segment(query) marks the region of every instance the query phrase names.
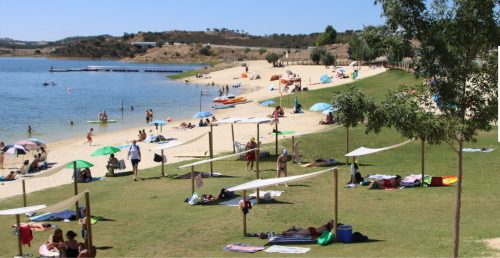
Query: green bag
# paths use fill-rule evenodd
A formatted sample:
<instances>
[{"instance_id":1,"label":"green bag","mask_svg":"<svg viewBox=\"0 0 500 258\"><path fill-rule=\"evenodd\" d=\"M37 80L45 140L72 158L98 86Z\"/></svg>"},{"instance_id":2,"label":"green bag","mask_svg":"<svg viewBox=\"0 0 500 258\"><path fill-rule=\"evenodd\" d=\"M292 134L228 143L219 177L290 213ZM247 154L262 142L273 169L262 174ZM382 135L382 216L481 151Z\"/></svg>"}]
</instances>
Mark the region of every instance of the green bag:
<instances>
[{"instance_id":1,"label":"green bag","mask_svg":"<svg viewBox=\"0 0 500 258\"><path fill-rule=\"evenodd\" d=\"M317 243L322 246L324 246L328 245L333 242L334 236L334 234L333 233L329 231L326 231L322 233L322 234L318 239Z\"/></svg>"}]
</instances>

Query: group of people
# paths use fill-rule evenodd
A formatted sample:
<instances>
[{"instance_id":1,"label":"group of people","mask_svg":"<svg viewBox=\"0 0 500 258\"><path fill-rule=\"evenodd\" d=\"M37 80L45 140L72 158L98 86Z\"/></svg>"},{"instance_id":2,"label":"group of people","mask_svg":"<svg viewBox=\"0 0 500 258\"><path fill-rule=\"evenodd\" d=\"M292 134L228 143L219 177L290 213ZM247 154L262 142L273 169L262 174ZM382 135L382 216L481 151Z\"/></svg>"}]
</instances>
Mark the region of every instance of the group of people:
<instances>
[{"instance_id":1,"label":"group of people","mask_svg":"<svg viewBox=\"0 0 500 258\"><path fill-rule=\"evenodd\" d=\"M222 86L221 89L218 90L219 96L220 97L224 95L230 94L229 93L229 87L226 83L226 86Z\"/></svg>"},{"instance_id":2,"label":"group of people","mask_svg":"<svg viewBox=\"0 0 500 258\"><path fill-rule=\"evenodd\" d=\"M278 105L274 110L272 114L272 117L274 121L278 121L279 119L279 117L283 117L285 113L282 107Z\"/></svg>"},{"instance_id":3,"label":"group of people","mask_svg":"<svg viewBox=\"0 0 500 258\"><path fill-rule=\"evenodd\" d=\"M249 171L253 171L254 162L256 161L256 156L258 155L257 151L249 151L250 150L259 148L258 147L258 145L256 141L255 137L251 137L250 141L245 145L245 151L248 151L245 155L245 160L247 161L246 166L246 170ZM287 175L287 171L288 153L286 149L283 149L281 155L278 156L276 164L276 176L277 178L282 177L286 177ZM285 186L289 186L286 184L285 182Z\"/></svg>"},{"instance_id":4,"label":"group of people","mask_svg":"<svg viewBox=\"0 0 500 258\"><path fill-rule=\"evenodd\" d=\"M138 140L136 140L140 142L143 141L147 138L147 133L146 135L145 129L142 129L142 132L140 129L138 132Z\"/></svg>"},{"instance_id":5,"label":"group of people","mask_svg":"<svg viewBox=\"0 0 500 258\"><path fill-rule=\"evenodd\" d=\"M152 122L153 120L153 110L151 109L147 110L146 111L146 124Z\"/></svg>"},{"instance_id":6,"label":"group of people","mask_svg":"<svg viewBox=\"0 0 500 258\"><path fill-rule=\"evenodd\" d=\"M100 112L99 115L99 121L105 123L108 121L108 116L106 112L107 111L102 111L104 112Z\"/></svg>"},{"instance_id":7,"label":"group of people","mask_svg":"<svg viewBox=\"0 0 500 258\"><path fill-rule=\"evenodd\" d=\"M198 124L199 127L203 127L213 125L217 120L214 115L211 120L207 118L206 118L204 122L201 118Z\"/></svg>"}]
</instances>

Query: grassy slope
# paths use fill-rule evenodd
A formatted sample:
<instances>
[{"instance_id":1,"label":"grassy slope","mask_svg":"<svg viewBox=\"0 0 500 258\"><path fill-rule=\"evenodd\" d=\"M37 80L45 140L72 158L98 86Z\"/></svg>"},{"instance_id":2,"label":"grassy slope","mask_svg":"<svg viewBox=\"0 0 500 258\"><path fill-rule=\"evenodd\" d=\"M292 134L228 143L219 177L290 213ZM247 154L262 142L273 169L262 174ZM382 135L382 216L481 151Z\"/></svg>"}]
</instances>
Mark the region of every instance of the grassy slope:
<instances>
[{"instance_id":1,"label":"grassy slope","mask_svg":"<svg viewBox=\"0 0 500 258\"><path fill-rule=\"evenodd\" d=\"M157 177L159 169L153 168L141 171L141 177L148 179L134 183L130 177L117 177L94 183L80 185L80 189L89 189L91 193L93 214L107 217L116 221L99 222L94 226L95 244L99 249L99 256L246 256L249 255L222 251L223 246L230 242L265 244L263 240L241 237L241 213L236 207L216 206L190 206L182 202L190 193L190 180L177 180ZM352 189L343 188L343 183L348 181L348 167L340 166L340 222L352 224L354 231L359 231L378 241L360 244L337 244L324 247L313 245L307 256L449 256L452 252L452 241L455 188L450 187L388 191L371 191L363 187ZM484 246L476 240L497 237L500 227L497 214L499 208L494 205L500 179L491 173L500 169L498 161L500 154L497 150L491 153L465 153L464 158L464 183L462 221L462 256L479 256L488 254ZM258 205L253 208L248 217L248 232L281 231L293 225L301 226L318 225L332 217L332 176L325 175L293 184L287 188L282 186L268 188L285 191L278 203ZM397 149L362 157L360 170L365 175L371 173L385 173L407 175L419 172L419 145L414 142ZM341 160L344 145L343 130L336 130L300 137L303 160L310 161L319 158L335 158ZM253 179L254 174L244 170L244 162L232 160L214 163L215 170L234 177L206 180L201 192L216 194L221 187L232 186ZM446 145L426 147L427 172L434 175L454 175L456 168L456 157ZM384 130L380 135L365 135L363 126L351 130L351 147L365 146L372 147L387 146L404 140L394 130ZM29 204L52 203L72 195L72 185L67 185L28 195ZM0 255L5 256L15 255L17 248L16 239L10 232L9 225L15 222L14 217L0 217L0 224L4 233L0 234ZM467 146L496 147L496 132L480 133L478 142ZM272 177L275 172L274 158L261 163L263 177ZM38 245L45 241L49 233L36 232L33 247L26 249L32 253L37 253ZM0 209L16 207L22 203L21 197L0 201ZM304 169L294 164L289 164L289 174L293 175L314 171L319 169ZM65 231L71 229L79 233L78 226L75 222L67 223L56 222ZM168 173L185 173L189 170L177 170L174 165L168 166ZM290 148L290 140L282 140L279 146ZM283 256L261 252L252 256ZM370 87L379 88L376 80L371 82ZM197 170L208 171L208 166L200 166ZM223 137L215 130L215 137ZM265 145L270 151L275 146ZM304 94L301 101L307 102ZM411 78L407 74L398 76Z\"/></svg>"}]
</instances>

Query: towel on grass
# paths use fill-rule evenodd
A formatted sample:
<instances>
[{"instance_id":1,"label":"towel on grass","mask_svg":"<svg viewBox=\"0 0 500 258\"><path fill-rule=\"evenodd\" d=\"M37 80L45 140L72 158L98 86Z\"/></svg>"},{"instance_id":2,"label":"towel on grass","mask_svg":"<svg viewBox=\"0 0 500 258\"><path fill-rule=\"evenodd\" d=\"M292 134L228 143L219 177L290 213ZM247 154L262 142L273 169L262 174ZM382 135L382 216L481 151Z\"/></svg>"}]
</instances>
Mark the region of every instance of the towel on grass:
<instances>
[{"instance_id":1,"label":"towel on grass","mask_svg":"<svg viewBox=\"0 0 500 258\"><path fill-rule=\"evenodd\" d=\"M377 174L373 174L371 175L367 175L367 177L365 178L372 179L393 179L397 177L395 175L391 175Z\"/></svg>"},{"instance_id":2,"label":"towel on grass","mask_svg":"<svg viewBox=\"0 0 500 258\"><path fill-rule=\"evenodd\" d=\"M270 200L276 197L282 196L280 195L285 191L275 191L271 190L269 191L259 191L260 198L262 198L266 200ZM257 197L257 192L255 192L249 195L251 197Z\"/></svg>"},{"instance_id":3,"label":"towel on grass","mask_svg":"<svg viewBox=\"0 0 500 258\"><path fill-rule=\"evenodd\" d=\"M462 151L465 152L481 152L488 153L486 152L491 152L495 149L489 148L490 149L482 148L463 148Z\"/></svg>"},{"instance_id":4,"label":"towel on grass","mask_svg":"<svg viewBox=\"0 0 500 258\"><path fill-rule=\"evenodd\" d=\"M272 253L284 253L301 254L306 253L312 249L308 248L297 247L281 246L277 245L273 245L270 247L263 251L265 252Z\"/></svg>"},{"instance_id":5,"label":"towel on grass","mask_svg":"<svg viewBox=\"0 0 500 258\"><path fill-rule=\"evenodd\" d=\"M221 205L232 206L239 206L239 201L240 203L241 198L236 198L226 201L218 203ZM254 205L257 203L256 199L251 199L249 200L253 206Z\"/></svg>"},{"instance_id":6,"label":"towel on grass","mask_svg":"<svg viewBox=\"0 0 500 258\"><path fill-rule=\"evenodd\" d=\"M257 246L244 244L236 243L232 243L225 246L224 249L225 250L236 252L250 253L254 253L265 249L265 247L263 246Z\"/></svg>"}]
</instances>

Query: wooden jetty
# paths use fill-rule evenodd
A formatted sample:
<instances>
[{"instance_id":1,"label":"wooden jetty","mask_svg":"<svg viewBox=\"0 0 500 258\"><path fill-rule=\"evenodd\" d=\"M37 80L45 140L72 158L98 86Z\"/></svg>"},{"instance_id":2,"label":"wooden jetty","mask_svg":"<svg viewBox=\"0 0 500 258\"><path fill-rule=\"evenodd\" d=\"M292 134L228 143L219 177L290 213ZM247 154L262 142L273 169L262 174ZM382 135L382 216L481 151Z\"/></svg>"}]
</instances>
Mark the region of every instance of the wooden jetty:
<instances>
[{"instance_id":1,"label":"wooden jetty","mask_svg":"<svg viewBox=\"0 0 500 258\"><path fill-rule=\"evenodd\" d=\"M184 70L178 67L143 67L121 66L86 66L88 67L80 68L58 69L51 67L48 72L146 72L167 73L182 73Z\"/></svg>"}]
</instances>

